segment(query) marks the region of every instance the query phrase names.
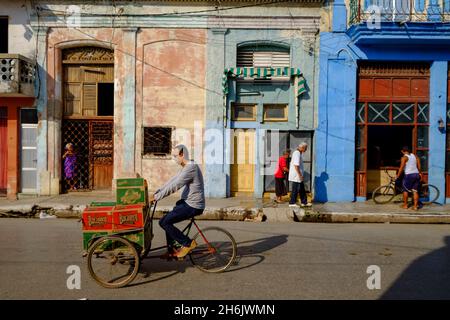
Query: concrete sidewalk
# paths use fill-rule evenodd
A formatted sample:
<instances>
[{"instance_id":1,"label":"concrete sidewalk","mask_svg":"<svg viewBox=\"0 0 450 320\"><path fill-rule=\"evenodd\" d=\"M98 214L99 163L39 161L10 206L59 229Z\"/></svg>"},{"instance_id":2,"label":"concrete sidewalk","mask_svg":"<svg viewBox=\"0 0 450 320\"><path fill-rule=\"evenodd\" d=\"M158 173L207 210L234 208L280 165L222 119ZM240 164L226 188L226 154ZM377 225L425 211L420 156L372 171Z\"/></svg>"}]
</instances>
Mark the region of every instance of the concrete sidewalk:
<instances>
[{"instance_id":1,"label":"concrete sidewalk","mask_svg":"<svg viewBox=\"0 0 450 320\"><path fill-rule=\"evenodd\" d=\"M450 205L428 205L417 211L400 208L400 203L394 203L383 205L377 205L371 201L350 203L336 203L314 204L313 207L305 210L300 208L296 209L289 208L288 203L276 204L270 199L261 199L233 197L234 198L219 199L207 198L205 213L198 218L200 219L211 220L264 221L292 222L296 221L307 222L329 222L352 223L358 222L375 223L450 223ZM0 217L39 217L41 211L62 218L80 218L85 207L94 201L114 201L115 195L109 191L104 192L97 191L93 192L77 192L50 197L38 197L24 198L14 201L0 198ZM175 195L159 201L154 217L159 218L172 209L179 196Z\"/></svg>"}]
</instances>

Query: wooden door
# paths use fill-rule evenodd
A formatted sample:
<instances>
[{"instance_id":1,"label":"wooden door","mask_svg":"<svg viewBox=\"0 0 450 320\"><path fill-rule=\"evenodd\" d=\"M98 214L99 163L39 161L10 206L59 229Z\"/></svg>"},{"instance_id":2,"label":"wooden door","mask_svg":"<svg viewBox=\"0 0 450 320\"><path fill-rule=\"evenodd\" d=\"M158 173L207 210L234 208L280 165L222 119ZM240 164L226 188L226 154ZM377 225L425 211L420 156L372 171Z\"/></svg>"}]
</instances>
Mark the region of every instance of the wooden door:
<instances>
[{"instance_id":1,"label":"wooden door","mask_svg":"<svg viewBox=\"0 0 450 320\"><path fill-rule=\"evenodd\" d=\"M7 141L7 107L0 107L0 193L6 193L7 189L7 154L8 150Z\"/></svg>"},{"instance_id":2,"label":"wooden door","mask_svg":"<svg viewBox=\"0 0 450 320\"><path fill-rule=\"evenodd\" d=\"M113 121L96 121L91 123L90 137L91 145L91 161L93 168L93 188L97 190L102 189L109 189L112 187L113 171Z\"/></svg>"},{"instance_id":3,"label":"wooden door","mask_svg":"<svg viewBox=\"0 0 450 320\"><path fill-rule=\"evenodd\" d=\"M233 139L233 162L231 166L231 191L232 195L251 195L254 191L255 150L255 130L251 129L241 130L243 129L234 130Z\"/></svg>"}]
</instances>

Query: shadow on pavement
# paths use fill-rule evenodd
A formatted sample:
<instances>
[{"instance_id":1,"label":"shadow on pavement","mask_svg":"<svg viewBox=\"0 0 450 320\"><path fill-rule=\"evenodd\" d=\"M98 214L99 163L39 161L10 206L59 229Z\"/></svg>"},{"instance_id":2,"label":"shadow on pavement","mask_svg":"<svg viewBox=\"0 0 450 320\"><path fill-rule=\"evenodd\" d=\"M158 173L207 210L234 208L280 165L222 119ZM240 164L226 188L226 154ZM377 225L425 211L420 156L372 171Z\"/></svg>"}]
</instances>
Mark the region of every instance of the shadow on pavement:
<instances>
[{"instance_id":1,"label":"shadow on pavement","mask_svg":"<svg viewBox=\"0 0 450 320\"><path fill-rule=\"evenodd\" d=\"M288 235L278 235L275 236L240 242L237 243L238 248L237 252L237 256L235 261L233 265L226 272L232 272L254 266L264 261L265 257L261 254L266 252L287 242ZM247 245L241 246L244 244L249 244Z\"/></svg>"},{"instance_id":2,"label":"shadow on pavement","mask_svg":"<svg viewBox=\"0 0 450 320\"><path fill-rule=\"evenodd\" d=\"M245 241L237 243L238 248L236 260L233 265L224 273L236 271L254 266L264 261L263 253L268 251L287 242L287 235L279 235L275 236ZM144 259L140 268L139 273L134 281L125 287L132 287L158 281L174 276L179 273L184 273L187 268L194 268L188 257L182 261L168 261L157 258L151 258L149 259ZM153 252L150 256L161 254L165 251L161 249L161 252Z\"/></svg>"},{"instance_id":3,"label":"shadow on pavement","mask_svg":"<svg viewBox=\"0 0 450 320\"><path fill-rule=\"evenodd\" d=\"M450 236L444 238L444 245L443 247L421 257L412 262L410 266L406 269L394 283L379 299L450 299Z\"/></svg>"},{"instance_id":4,"label":"shadow on pavement","mask_svg":"<svg viewBox=\"0 0 450 320\"><path fill-rule=\"evenodd\" d=\"M130 284L125 287L131 287L145 284L165 279L173 276L179 273L183 273L187 270L185 269L194 267L190 262L189 257L182 261L169 261L162 259L161 260L159 257L149 258L143 260L137 276L135 280ZM148 256L154 256L163 254L166 251L163 248L162 250L154 252Z\"/></svg>"}]
</instances>

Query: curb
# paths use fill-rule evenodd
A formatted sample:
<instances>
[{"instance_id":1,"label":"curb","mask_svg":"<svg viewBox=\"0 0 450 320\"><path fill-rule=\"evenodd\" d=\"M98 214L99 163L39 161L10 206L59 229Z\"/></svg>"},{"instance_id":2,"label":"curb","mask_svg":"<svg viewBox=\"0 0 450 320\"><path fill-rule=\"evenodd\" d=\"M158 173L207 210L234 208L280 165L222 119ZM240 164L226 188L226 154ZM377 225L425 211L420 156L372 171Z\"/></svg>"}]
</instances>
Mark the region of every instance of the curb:
<instances>
[{"instance_id":1,"label":"curb","mask_svg":"<svg viewBox=\"0 0 450 320\"><path fill-rule=\"evenodd\" d=\"M8 206L0 207L0 217L11 218L39 218L41 212L60 218L75 219L81 219L82 213L86 207L86 205L63 205L59 204L55 205L48 205L43 204L39 205L30 205ZM255 221L259 222L263 221L263 217L262 210L257 208L229 207L227 208L206 208L203 214L197 218L200 220L218 220L241 221ZM159 206L155 212L154 218L158 219L172 210L174 206Z\"/></svg>"},{"instance_id":2,"label":"curb","mask_svg":"<svg viewBox=\"0 0 450 320\"><path fill-rule=\"evenodd\" d=\"M255 208L233 207L222 208L218 207L210 207L205 209L204 213L197 218L201 220L249 221L254 222L303 222L326 223L385 223L426 224L450 224L450 214L435 213L417 214L405 214L397 213L393 214L377 213L320 212L309 209L298 208L294 209L286 208ZM42 212L59 218L76 219L80 219L83 211L87 205L40 204L42 205L13 205L0 207L0 217L13 218L38 218ZM155 212L154 218L159 219L173 209L172 206L159 206Z\"/></svg>"}]
</instances>

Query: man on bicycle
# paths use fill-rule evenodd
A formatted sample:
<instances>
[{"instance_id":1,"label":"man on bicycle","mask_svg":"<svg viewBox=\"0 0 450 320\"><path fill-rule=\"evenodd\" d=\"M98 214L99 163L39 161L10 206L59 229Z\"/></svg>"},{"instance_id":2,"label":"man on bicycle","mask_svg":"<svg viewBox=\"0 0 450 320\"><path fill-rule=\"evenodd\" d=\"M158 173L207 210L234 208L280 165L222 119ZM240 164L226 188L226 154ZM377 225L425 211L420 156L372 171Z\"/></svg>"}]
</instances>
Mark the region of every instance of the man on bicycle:
<instances>
[{"instance_id":1,"label":"man on bicycle","mask_svg":"<svg viewBox=\"0 0 450 320\"><path fill-rule=\"evenodd\" d=\"M154 194L150 196L150 201L157 201L162 199L184 187L181 198L176 204L172 211L159 220L159 225L165 230L167 239L168 251L165 256L168 260L173 257L182 258L191 252L197 246L196 242L182 233L174 224L184 220L188 220L203 213L205 206L204 185L202 173L199 166L189 159L189 155L187 147L183 145L178 145L173 149L172 156L173 160L182 167L181 171L167 182ZM173 246L174 239L182 246L179 250L175 250Z\"/></svg>"},{"instance_id":2,"label":"man on bicycle","mask_svg":"<svg viewBox=\"0 0 450 320\"><path fill-rule=\"evenodd\" d=\"M413 200L414 204L412 209L417 211L419 200L419 190L421 178L421 170L420 161L418 157L410 152L409 147L404 146L401 151L403 155L401 159L401 163L400 168L397 174L397 180L403 172L405 173L402 184L403 188L403 201L404 203L402 207L406 210L408 207L408 193L411 192L413 193Z\"/></svg>"}]
</instances>

